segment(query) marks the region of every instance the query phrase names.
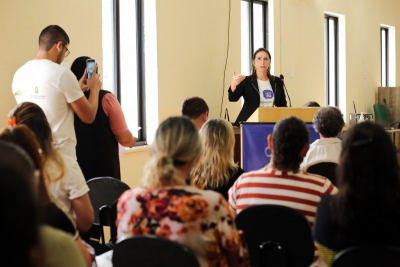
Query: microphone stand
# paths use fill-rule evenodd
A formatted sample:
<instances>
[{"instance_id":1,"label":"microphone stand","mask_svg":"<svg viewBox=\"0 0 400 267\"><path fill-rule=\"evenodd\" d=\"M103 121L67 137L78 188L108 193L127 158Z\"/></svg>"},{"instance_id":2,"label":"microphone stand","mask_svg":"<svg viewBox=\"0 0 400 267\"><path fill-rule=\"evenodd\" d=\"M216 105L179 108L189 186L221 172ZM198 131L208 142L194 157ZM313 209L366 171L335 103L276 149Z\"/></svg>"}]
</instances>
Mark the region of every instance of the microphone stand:
<instances>
[{"instance_id":1,"label":"microphone stand","mask_svg":"<svg viewBox=\"0 0 400 267\"><path fill-rule=\"evenodd\" d=\"M290 107L292 107L291 102L291 100L286 87L284 81L284 77L281 73L280 78L283 84L283 86L285 90L286 94L288 96L289 104L290 102Z\"/></svg>"},{"instance_id":2,"label":"microphone stand","mask_svg":"<svg viewBox=\"0 0 400 267\"><path fill-rule=\"evenodd\" d=\"M224 119L225 119L229 120L227 121L230 122L229 115L227 107L225 111Z\"/></svg>"}]
</instances>

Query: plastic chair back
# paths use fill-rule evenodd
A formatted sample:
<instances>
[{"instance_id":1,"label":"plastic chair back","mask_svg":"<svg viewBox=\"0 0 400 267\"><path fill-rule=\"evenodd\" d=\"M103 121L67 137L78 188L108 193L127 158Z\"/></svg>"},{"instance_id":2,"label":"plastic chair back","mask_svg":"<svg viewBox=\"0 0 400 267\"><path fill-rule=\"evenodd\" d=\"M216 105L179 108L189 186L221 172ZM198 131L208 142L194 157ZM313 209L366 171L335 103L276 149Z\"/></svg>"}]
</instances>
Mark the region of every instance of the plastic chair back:
<instances>
[{"instance_id":1,"label":"plastic chair back","mask_svg":"<svg viewBox=\"0 0 400 267\"><path fill-rule=\"evenodd\" d=\"M130 189L128 185L121 181L117 179L110 177L98 177L90 179L86 182L90 190L89 195L93 208L95 212L95 218L94 223L99 224L99 209L105 205L112 206L116 200L120 197L123 192Z\"/></svg>"},{"instance_id":2,"label":"plastic chair back","mask_svg":"<svg viewBox=\"0 0 400 267\"><path fill-rule=\"evenodd\" d=\"M88 233L86 233L83 237L87 242L90 240L99 240L101 236L104 245L104 233L102 227L100 227L100 207L107 206L111 207L119 198L124 191L131 189L128 185L121 181L117 179L110 177L98 177L90 179L86 182L90 190L89 195L94 212L95 218L92 226ZM105 222L110 220L102 220Z\"/></svg>"},{"instance_id":3,"label":"plastic chair back","mask_svg":"<svg viewBox=\"0 0 400 267\"><path fill-rule=\"evenodd\" d=\"M112 260L113 267L129 267L133 266L148 267L175 267L179 266L192 267L200 267L200 266L196 257L188 248L176 242L160 237L147 235L139 235L137 236L133 236L119 241L114 248Z\"/></svg>"},{"instance_id":4,"label":"plastic chair back","mask_svg":"<svg viewBox=\"0 0 400 267\"><path fill-rule=\"evenodd\" d=\"M365 267L388 266L400 266L400 248L391 246L378 245L376 246L360 246L348 248L341 251L336 255L332 263L331 267L348 267L361 266Z\"/></svg>"},{"instance_id":5,"label":"plastic chair back","mask_svg":"<svg viewBox=\"0 0 400 267\"><path fill-rule=\"evenodd\" d=\"M375 103L373 106L374 111L375 115L375 122L376 122L382 126L385 127L389 126L391 122L390 119L388 112L386 108L383 104L379 103Z\"/></svg>"},{"instance_id":6,"label":"plastic chair back","mask_svg":"<svg viewBox=\"0 0 400 267\"><path fill-rule=\"evenodd\" d=\"M302 267L311 265L314 259L314 244L309 223L303 214L289 207L278 205L265 204L247 207L237 215L236 220L237 228L243 230L248 246L250 255L251 266L255 267L268 266Z\"/></svg>"},{"instance_id":7,"label":"plastic chair back","mask_svg":"<svg viewBox=\"0 0 400 267\"><path fill-rule=\"evenodd\" d=\"M306 171L309 173L317 174L323 176L327 178L336 186L336 181L335 177L336 169L338 164L337 163L329 162L322 162L320 163L319 163L309 166Z\"/></svg>"}]
</instances>

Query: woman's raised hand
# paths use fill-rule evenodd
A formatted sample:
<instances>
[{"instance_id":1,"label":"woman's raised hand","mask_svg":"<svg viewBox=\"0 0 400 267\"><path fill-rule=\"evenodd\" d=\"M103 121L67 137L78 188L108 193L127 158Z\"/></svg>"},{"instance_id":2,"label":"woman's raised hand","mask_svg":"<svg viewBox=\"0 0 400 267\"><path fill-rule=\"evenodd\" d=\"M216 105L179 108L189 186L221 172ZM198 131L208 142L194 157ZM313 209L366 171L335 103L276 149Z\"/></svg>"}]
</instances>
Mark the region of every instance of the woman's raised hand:
<instances>
[{"instance_id":1,"label":"woman's raised hand","mask_svg":"<svg viewBox=\"0 0 400 267\"><path fill-rule=\"evenodd\" d=\"M239 74L240 75L236 75L235 71L233 71L233 75L231 85L231 90L233 93L236 89L237 85L241 83L245 78L247 76L243 75Z\"/></svg>"}]
</instances>

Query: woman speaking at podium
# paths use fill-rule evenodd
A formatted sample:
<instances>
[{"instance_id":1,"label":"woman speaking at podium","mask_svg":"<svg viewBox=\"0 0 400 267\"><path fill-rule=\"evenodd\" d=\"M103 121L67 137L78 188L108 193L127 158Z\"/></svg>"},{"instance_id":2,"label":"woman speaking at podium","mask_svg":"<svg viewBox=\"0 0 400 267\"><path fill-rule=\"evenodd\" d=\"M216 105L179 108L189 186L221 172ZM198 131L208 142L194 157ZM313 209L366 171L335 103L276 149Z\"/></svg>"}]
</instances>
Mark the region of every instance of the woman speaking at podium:
<instances>
[{"instance_id":1,"label":"woman speaking at podium","mask_svg":"<svg viewBox=\"0 0 400 267\"><path fill-rule=\"evenodd\" d=\"M234 124L238 127L240 122L245 121L260 107L286 107L287 105L285 94L283 87L283 81L278 77L271 75L270 71L271 57L269 51L264 48L260 48L254 53L252 63L253 67L252 74L249 76L233 73L233 78L228 93L229 102L237 102L243 95L244 101L243 106Z\"/></svg>"}]
</instances>

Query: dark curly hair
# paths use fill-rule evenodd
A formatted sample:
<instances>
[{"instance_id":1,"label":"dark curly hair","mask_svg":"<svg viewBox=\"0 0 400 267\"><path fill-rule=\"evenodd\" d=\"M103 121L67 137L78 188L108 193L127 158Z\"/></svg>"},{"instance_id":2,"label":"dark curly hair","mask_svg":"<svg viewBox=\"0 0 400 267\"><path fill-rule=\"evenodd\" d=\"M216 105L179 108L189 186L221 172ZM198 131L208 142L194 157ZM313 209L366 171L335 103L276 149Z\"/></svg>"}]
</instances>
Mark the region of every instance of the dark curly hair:
<instances>
[{"instance_id":1,"label":"dark curly hair","mask_svg":"<svg viewBox=\"0 0 400 267\"><path fill-rule=\"evenodd\" d=\"M343 115L339 109L335 107L330 106L324 107L317 111L313 119L313 125L314 129L324 137L336 137L341 131L345 124L343 119Z\"/></svg>"},{"instance_id":2,"label":"dark curly hair","mask_svg":"<svg viewBox=\"0 0 400 267\"><path fill-rule=\"evenodd\" d=\"M309 142L309 131L305 123L301 120L293 116L283 119L276 123L274 127L272 135L273 147L273 165L278 169L293 170L297 170L303 160L303 158L300 154L302 150Z\"/></svg>"}]
</instances>

